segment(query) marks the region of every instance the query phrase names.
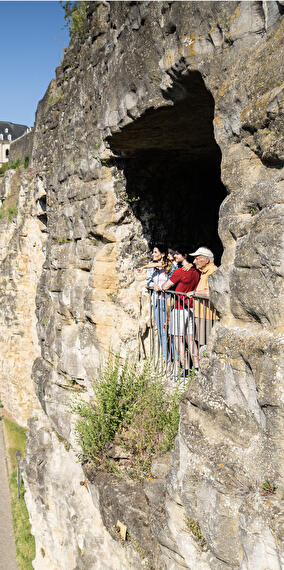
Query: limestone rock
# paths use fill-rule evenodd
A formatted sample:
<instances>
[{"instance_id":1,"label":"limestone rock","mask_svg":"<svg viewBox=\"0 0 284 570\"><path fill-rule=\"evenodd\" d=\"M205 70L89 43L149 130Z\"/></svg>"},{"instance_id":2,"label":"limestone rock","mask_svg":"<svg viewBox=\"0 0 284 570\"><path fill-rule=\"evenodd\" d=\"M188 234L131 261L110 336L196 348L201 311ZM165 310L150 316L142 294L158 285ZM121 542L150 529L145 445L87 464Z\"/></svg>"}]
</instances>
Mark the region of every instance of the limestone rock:
<instances>
[{"instance_id":1,"label":"limestone rock","mask_svg":"<svg viewBox=\"0 0 284 570\"><path fill-rule=\"evenodd\" d=\"M0 345L1 361L0 394L1 400L5 408L21 425L25 426L34 409L38 407L38 402L35 396L34 385L31 378L31 372L33 361L40 353L36 329L35 302L36 289L44 258L44 254L42 250L45 238L43 225L36 213L36 200L31 171L21 171L7 171L1 182L0 193L2 203L0 221L0 292L1 298L0 321Z\"/></svg>"},{"instance_id":2,"label":"limestone rock","mask_svg":"<svg viewBox=\"0 0 284 570\"><path fill-rule=\"evenodd\" d=\"M34 136L33 165L36 173L39 195L46 194L47 254L38 286L36 302L41 355L34 362L33 372L38 398L45 413L37 437L32 423L25 469L28 503L37 544L36 568L142 568L143 557L158 568L280 570L282 562L280 504L283 486L280 458L283 442L279 437L282 425L280 352L282 347L283 313L279 300L282 292L283 258L281 253L283 169L283 104L282 100L283 10L280 2L91 2L81 36L74 37L38 109ZM191 252L199 245L210 245L222 267L210 279L210 296L221 317L204 352L199 374L182 403L179 433L168 473L141 486L96 474L84 485L86 477L71 451L56 440L55 432L74 445L73 421L67 405L77 389L88 399L99 367L109 352L149 354L149 306L143 278L135 270L148 259L151 245L168 237L169 245L186 244ZM124 549L112 529L118 519L130 529L136 543ZM76 478L83 481L79 499L73 499L71 490ZM266 480L277 487L268 499L261 493Z\"/></svg>"}]
</instances>

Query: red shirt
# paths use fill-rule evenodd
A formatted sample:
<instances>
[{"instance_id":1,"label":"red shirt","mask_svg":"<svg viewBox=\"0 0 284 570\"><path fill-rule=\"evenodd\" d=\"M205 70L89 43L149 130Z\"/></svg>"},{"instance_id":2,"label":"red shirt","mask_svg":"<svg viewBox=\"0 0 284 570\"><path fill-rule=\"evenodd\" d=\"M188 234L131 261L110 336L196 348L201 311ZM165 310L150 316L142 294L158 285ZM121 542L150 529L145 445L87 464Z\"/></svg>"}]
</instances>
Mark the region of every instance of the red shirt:
<instances>
[{"instance_id":1,"label":"red shirt","mask_svg":"<svg viewBox=\"0 0 284 570\"><path fill-rule=\"evenodd\" d=\"M199 280L199 272L193 267L188 270L181 268L176 269L170 278L171 282L176 285L175 292L188 293L188 292L196 290ZM183 295L180 295L180 303L177 295L174 307L183 309ZM192 307L193 303L192 298L185 297L185 307Z\"/></svg>"}]
</instances>

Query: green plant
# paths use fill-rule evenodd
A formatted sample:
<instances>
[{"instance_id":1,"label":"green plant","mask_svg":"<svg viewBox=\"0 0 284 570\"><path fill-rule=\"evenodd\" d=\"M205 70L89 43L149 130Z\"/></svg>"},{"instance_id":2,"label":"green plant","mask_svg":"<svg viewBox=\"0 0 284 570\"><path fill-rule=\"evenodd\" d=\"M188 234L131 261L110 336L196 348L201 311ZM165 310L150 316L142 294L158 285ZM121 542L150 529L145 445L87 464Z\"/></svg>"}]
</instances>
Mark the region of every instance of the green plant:
<instances>
[{"instance_id":1,"label":"green plant","mask_svg":"<svg viewBox=\"0 0 284 570\"><path fill-rule=\"evenodd\" d=\"M4 418L4 423L7 436L8 451L10 458L11 466L12 470L16 469L17 467L16 455L15 454L16 450L20 450L22 457L25 453L26 433L24 429L16 423L11 420L7 418Z\"/></svg>"},{"instance_id":2,"label":"green plant","mask_svg":"<svg viewBox=\"0 0 284 570\"><path fill-rule=\"evenodd\" d=\"M0 169L0 175L4 174L7 170L13 169L17 169L22 166L22 164L20 160L18 158L17 160L12 162L8 162L2 165Z\"/></svg>"},{"instance_id":3,"label":"green plant","mask_svg":"<svg viewBox=\"0 0 284 570\"><path fill-rule=\"evenodd\" d=\"M29 163L29 157L27 154L24 159L24 168L26 169L28 167Z\"/></svg>"},{"instance_id":4,"label":"green plant","mask_svg":"<svg viewBox=\"0 0 284 570\"><path fill-rule=\"evenodd\" d=\"M275 494L276 490L276 485L268 480L267 480L262 484L262 488L261 491L263 495Z\"/></svg>"},{"instance_id":5,"label":"green plant","mask_svg":"<svg viewBox=\"0 0 284 570\"><path fill-rule=\"evenodd\" d=\"M79 456L82 461L88 460L95 463L99 468L127 474L132 477L145 477L149 472L152 458L159 453L165 453L173 447L175 437L178 429L180 400L186 388L179 383L173 393L166 392L164 383L154 370L150 362L141 365L137 362L131 363L127 360L121 367L119 356L109 359L93 386L94 394L94 402L88 403L79 399L72 404L72 411L80 416L76 426L76 437L81 449ZM124 450L129 459L127 467L120 467L119 463L111 458L109 451L110 444L117 445Z\"/></svg>"},{"instance_id":6,"label":"green plant","mask_svg":"<svg viewBox=\"0 0 284 570\"><path fill-rule=\"evenodd\" d=\"M129 198L128 201L130 203L134 203L140 201L141 197L140 199L140 196L136 196L136 197Z\"/></svg>"},{"instance_id":7,"label":"green plant","mask_svg":"<svg viewBox=\"0 0 284 570\"><path fill-rule=\"evenodd\" d=\"M31 534L31 528L28 514L24 498L25 491L23 482L21 480L19 499L17 497L17 463L15 454L16 450L20 451L23 457L25 453L26 432L22 427L5 417L4 421L7 438L8 449L12 471L9 481L11 500L12 519L13 523L16 547L16 554L19 570L32 570L32 561L35 556L35 547L34 538Z\"/></svg>"},{"instance_id":8,"label":"green plant","mask_svg":"<svg viewBox=\"0 0 284 570\"><path fill-rule=\"evenodd\" d=\"M52 106L54 105L63 99L64 99L64 95L62 92L61 87L57 87L54 79L51 83L49 91L48 102L48 106Z\"/></svg>"},{"instance_id":9,"label":"green plant","mask_svg":"<svg viewBox=\"0 0 284 570\"><path fill-rule=\"evenodd\" d=\"M8 222L9 221L17 216L18 212L17 205L17 198L14 196L10 196L5 199L0 208L0 219L4 218L5 216L8 218Z\"/></svg>"},{"instance_id":10,"label":"green plant","mask_svg":"<svg viewBox=\"0 0 284 570\"><path fill-rule=\"evenodd\" d=\"M17 206L11 206L7 211L7 217L9 221L17 216L18 212Z\"/></svg>"},{"instance_id":11,"label":"green plant","mask_svg":"<svg viewBox=\"0 0 284 570\"><path fill-rule=\"evenodd\" d=\"M79 1L68 1L64 2L61 2L64 12L64 18L66 22L66 26L68 29L71 37L77 36L82 37L84 30L84 26L86 19L86 7L87 2Z\"/></svg>"},{"instance_id":12,"label":"green plant","mask_svg":"<svg viewBox=\"0 0 284 570\"><path fill-rule=\"evenodd\" d=\"M202 548L204 548L206 544L206 541L201 532L200 526L198 521L186 516L185 518L185 522L187 527L190 531L193 536Z\"/></svg>"},{"instance_id":13,"label":"green plant","mask_svg":"<svg viewBox=\"0 0 284 570\"><path fill-rule=\"evenodd\" d=\"M72 240L68 238L64 237L65 238L57 238L57 242L60 244L71 242Z\"/></svg>"},{"instance_id":14,"label":"green plant","mask_svg":"<svg viewBox=\"0 0 284 570\"><path fill-rule=\"evenodd\" d=\"M58 440L62 443L63 443L66 450L66 451L70 451L71 447L71 444L60 434L56 431L55 432L55 433L57 437Z\"/></svg>"}]
</instances>

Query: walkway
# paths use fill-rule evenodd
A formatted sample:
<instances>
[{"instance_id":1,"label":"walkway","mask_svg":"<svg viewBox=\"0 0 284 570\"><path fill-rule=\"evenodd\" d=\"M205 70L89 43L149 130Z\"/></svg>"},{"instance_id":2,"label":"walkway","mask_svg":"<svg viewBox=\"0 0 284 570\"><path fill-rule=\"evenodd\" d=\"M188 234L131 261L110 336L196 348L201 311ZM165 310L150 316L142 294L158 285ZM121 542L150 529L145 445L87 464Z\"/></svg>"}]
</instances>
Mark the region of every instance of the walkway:
<instances>
[{"instance_id":1,"label":"walkway","mask_svg":"<svg viewBox=\"0 0 284 570\"><path fill-rule=\"evenodd\" d=\"M5 462L3 428L2 422L0 419L0 570L19 570L16 561L16 555L12 522L10 504L8 482Z\"/></svg>"}]
</instances>

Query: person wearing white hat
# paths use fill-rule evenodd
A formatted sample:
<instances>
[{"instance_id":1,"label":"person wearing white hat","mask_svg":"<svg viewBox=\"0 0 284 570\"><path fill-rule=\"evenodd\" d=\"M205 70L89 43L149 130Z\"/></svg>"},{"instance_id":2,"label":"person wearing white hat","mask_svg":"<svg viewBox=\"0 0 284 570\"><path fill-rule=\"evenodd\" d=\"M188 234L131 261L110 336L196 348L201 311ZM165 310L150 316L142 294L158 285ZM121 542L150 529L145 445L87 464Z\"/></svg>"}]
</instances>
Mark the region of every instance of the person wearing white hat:
<instances>
[{"instance_id":1,"label":"person wearing white hat","mask_svg":"<svg viewBox=\"0 0 284 570\"><path fill-rule=\"evenodd\" d=\"M209 300L209 287L208 280L209 276L217 270L217 267L214 263L214 254L208 247L200 247L195 251L189 255L194 256L193 263L201 274L196 290L189 294L189 296L194 296L198 298L198 296L207 297ZM207 343L208 337L211 329L213 317L213 310L209 305L209 301L203 300L199 305L195 303L194 317L195 323L195 340L198 340L199 345L203 345ZM197 345L195 348L195 355L197 358Z\"/></svg>"},{"instance_id":2,"label":"person wearing white hat","mask_svg":"<svg viewBox=\"0 0 284 570\"><path fill-rule=\"evenodd\" d=\"M195 258L193 262L196 266L195 259L196 261L196 257L200 257L200 256L204 259L208 258L210 260L205 263L213 262L212 263L214 262L214 255L212 251L209 248L205 247L199 247L195 252L191 253L190 252L190 256L194 256Z\"/></svg>"}]
</instances>

